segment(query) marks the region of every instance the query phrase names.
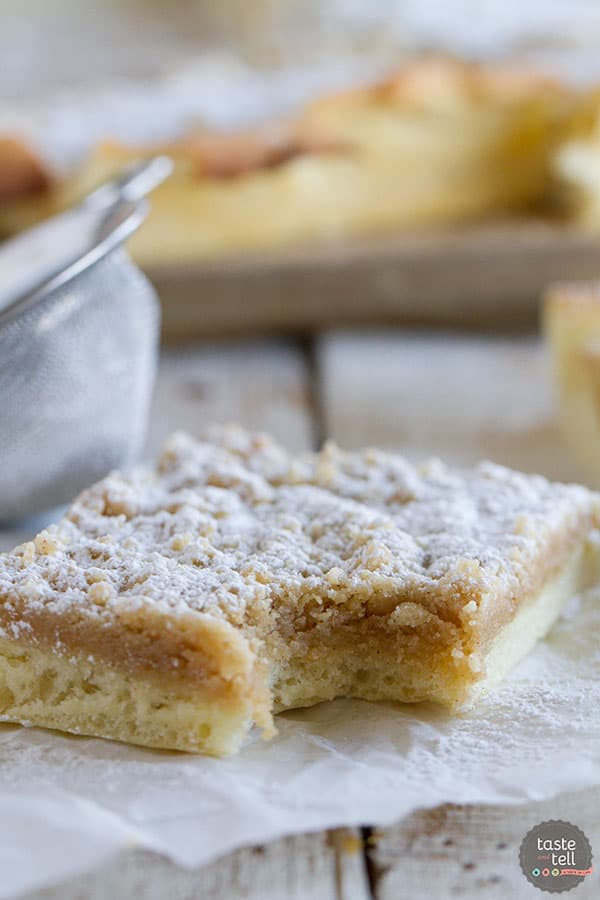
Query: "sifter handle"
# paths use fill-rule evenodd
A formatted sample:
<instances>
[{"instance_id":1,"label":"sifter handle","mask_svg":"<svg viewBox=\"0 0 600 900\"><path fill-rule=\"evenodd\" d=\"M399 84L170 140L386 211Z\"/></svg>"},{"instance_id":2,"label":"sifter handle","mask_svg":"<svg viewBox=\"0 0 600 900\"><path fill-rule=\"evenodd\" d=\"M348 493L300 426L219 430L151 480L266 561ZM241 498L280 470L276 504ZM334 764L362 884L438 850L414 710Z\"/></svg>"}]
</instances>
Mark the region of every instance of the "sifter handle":
<instances>
[{"instance_id":1,"label":"sifter handle","mask_svg":"<svg viewBox=\"0 0 600 900\"><path fill-rule=\"evenodd\" d=\"M107 207L119 200L135 202L140 200L153 190L167 178L173 170L173 164L170 158L166 156L159 156L149 159L134 163L123 169L118 176L106 182L87 196L84 203L97 208Z\"/></svg>"}]
</instances>

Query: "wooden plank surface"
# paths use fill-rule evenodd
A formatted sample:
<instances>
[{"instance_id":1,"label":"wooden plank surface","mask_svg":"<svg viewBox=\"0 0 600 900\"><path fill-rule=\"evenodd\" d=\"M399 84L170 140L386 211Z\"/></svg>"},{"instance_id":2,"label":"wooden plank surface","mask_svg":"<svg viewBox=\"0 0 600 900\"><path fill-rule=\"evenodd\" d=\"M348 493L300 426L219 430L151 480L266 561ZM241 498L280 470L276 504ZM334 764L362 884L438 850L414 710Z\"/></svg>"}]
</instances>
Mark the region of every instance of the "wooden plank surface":
<instances>
[{"instance_id":1,"label":"wooden plank surface","mask_svg":"<svg viewBox=\"0 0 600 900\"><path fill-rule=\"evenodd\" d=\"M485 457L503 464L562 480L580 480L585 476L568 452L558 427L549 362L540 339L534 336L480 337L424 333L411 334L390 331L364 334L335 332L318 339L315 354L320 380L322 428L330 436L346 447L373 445L399 450L414 459L435 455L456 463L469 465Z\"/></svg>"},{"instance_id":2,"label":"wooden plank surface","mask_svg":"<svg viewBox=\"0 0 600 900\"><path fill-rule=\"evenodd\" d=\"M158 289L163 303L163 329L166 340L185 341L191 337L253 332L308 331L331 326L388 323L514 328L535 324L540 293L553 281L600 276L600 238L576 230L539 221L525 221L462 227L442 232L428 232L339 241L321 241L310 245L253 256L150 268L148 272Z\"/></svg>"},{"instance_id":3,"label":"wooden plank surface","mask_svg":"<svg viewBox=\"0 0 600 900\"><path fill-rule=\"evenodd\" d=\"M365 900L371 899L361 836L356 830L339 829L335 831L295 836L277 841L267 846L242 849L199 870L187 872L156 854L138 851L123 853L115 860L93 873L75 878L58 886L28 894L29 900L135 900L164 900L169 897L178 900L285 900Z\"/></svg>"},{"instance_id":4,"label":"wooden plank surface","mask_svg":"<svg viewBox=\"0 0 600 900\"><path fill-rule=\"evenodd\" d=\"M165 438L175 430L184 429L197 436L210 423L239 423L248 428L268 432L294 451L306 450L314 441L311 401L311 378L304 349L290 340L265 341L200 344L178 351L166 351L162 354L155 396L150 418L150 428L146 452L149 457L155 455Z\"/></svg>"},{"instance_id":5,"label":"wooden plank surface","mask_svg":"<svg viewBox=\"0 0 600 900\"><path fill-rule=\"evenodd\" d=\"M519 849L522 839L533 826L549 819L561 819L575 824L585 832L592 846L596 871L574 890L573 896L580 900L591 900L600 896L600 874L596 857L600 846L600 788L593 791L561 796L549 801L509 807L487 806L444 806L416 813L394 827L374 833L366 846L375 897L379 900L420 900L425 896L442 900L461 898L472 900L517 900L545 896L525 880L519 865Z\"/></svg>"}]
</instances>

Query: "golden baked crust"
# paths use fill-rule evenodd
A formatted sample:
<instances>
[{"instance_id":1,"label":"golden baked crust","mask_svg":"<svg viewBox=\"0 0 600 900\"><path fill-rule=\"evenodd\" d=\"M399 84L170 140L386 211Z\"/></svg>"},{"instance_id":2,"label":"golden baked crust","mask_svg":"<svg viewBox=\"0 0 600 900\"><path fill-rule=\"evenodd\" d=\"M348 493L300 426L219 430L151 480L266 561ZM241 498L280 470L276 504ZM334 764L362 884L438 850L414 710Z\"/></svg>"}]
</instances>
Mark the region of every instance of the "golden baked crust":
<instances>
[{"instance_id":1,"label":"golden baked crust","mask_svg":"<svg viewBox=\"0 0 600 900\"><path fill-rule=\"evenodd\" d=\"M156 470L112 475L80 496L62 521L0 560L0 713L3 718L173 748L223 753L236 748L254 720L270 732L272 711L343 695L410 701L432 700L456 709L471 703L486 680L486 664L502 632L550 585L559 584L539 631L525 637L521 656L549 626L567 595L579 585L586 540L600 516L598 498L583 488L551 484L541 477L521 475L488 463L466 472L450 469L437 460L415 467L401 457L370 450L346 454L329 444L321 453L294 459L266 437L231 428L214 430L203 443L179 434L167 446ZM102 709L101 722L94 720L94 696ZM144 696L133 703L131 690Z\"/></svg>"},{"instance_id":2,"label":"golden baked crust","mask_svg":"<svg viewBox=\"0 0 600 900\"><path fill-rule=\"evenodd\" d=\"M570 93L559 79L537 70L506 64L482 63L441 56L424 56L406 64L379 81L331 94L308 105L307 112L309 116L322 114L326 116L338 110L381 104L407 109L452 112L461 107L506 105L519 104L529 99L543 97L564 101Z\"/></svg>"},{"instance_id":3,"label":"golden baked crust","mask_svg":"<svg viewBox=\"0 0 600 900\"><path fill-rule=\"evenodd\" d=\"M55 207L60 208L78 197L126 163L161 151L171 154L177 163L174 175L154 193L150 217L130 243L133 255L142 265L155 266L278 247L317 238L328 239L454 222L531 209L544 201L548 186L549 163L563 120L573 101L572 93L550 78L505 66L487 66L447 59L425 59L409 64L387 80L322 99L302 109L295 118L250 131L216 134L202 129L166 144L127 147L111 141L96 147L82 170L55 192ZM0 226L13 232L32 222L41 210L26 202L2 211Z\"/></svg>"},{"instance_id":4,"label":"golden baked crust","mask_svg":"<svg viewBox=\"0 0 600 900\"><path fill-rule=\"evenodd\" d=\"M320 208L318 196L324 176L340 162L344 172L350 152L339 143L305 130L299 131L291 125L277 124L256 130L223 134L197 130L166 144L127 146L115 141L105 141L95 147L81 169L60 185L40 202L34 198L7 205L0 211L0 230L6 234L15 233L72 204L128 164L161 153L171 156L175 164L174 174L152 194L151 215L129 244L132 255L142 265L151 267L282 245L307 237L324 233L334 234L343 227L343 201L339 208ZM312 172L318 180L311 184Z\"/></svg>"},{"instance_id":5,"label":"golden baked crust","mask_svg":"<svg viewBox=\"0 0 600 900\"><path fill-rule=\"evenodd\" d=\"M0 202L4 202L41 193L49 189L53 179L48 169L36 155L19 138L8 136L0 137Z\"/></svg>"},{"instance_id":6,"label":"golden baked crust","mask_svg":"<svg viewBox=\"0 0 600 900\"><path fill-rule=\"evenodd\" d=\"M211 132L205 129L197 129L168 144L156 145L156 153L165 153L191 165L190 174L200 179L227 179L276 168L300 157L343 154L352 148L334 142L315 129L301 129L292 122L280 122L257 128L226 132ZM141 154L148 153L148 147L137 150Z\"/></svg>"},{"instance_id":7,"label":"golden baked crust","mask_svg":"<svg viewBox=\"0 0 600 900\"><path fill-rule=\"evenodd\" d=\"M580 97L570 118L567 131L558 145L553 158L552 167L555 180L555 190L562 213L585 227L596 230L600 227L600 88L594 87Z\"/></svg>"}]
</instances>

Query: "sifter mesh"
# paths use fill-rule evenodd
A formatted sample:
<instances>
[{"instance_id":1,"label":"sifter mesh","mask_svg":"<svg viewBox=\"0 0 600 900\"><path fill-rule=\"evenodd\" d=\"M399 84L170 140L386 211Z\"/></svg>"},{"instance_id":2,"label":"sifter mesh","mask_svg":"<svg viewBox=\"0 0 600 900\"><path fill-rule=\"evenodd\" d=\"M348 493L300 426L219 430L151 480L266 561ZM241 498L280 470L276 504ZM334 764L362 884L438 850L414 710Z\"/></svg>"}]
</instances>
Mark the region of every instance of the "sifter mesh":
<instances>
[{"instance_id":1,"label":"sifter mesh","mask_svg":"<svg viewBox=\"0 0 600 900\"><path fill-rule=\"evenodd\" d=\"M156 365L159 315L155 296L145 277L131 264L123 250L119 248L20 316L0 328L0 520L16 519L64 502L115 466L126 465L136 456L143 442Z\"/></svg>"},{"instance_id":2,"label":"sifter mesh","mask_svg":"<svg viewBox=\"0 0 600 900\"><path fill-rule=\"evenodd\" d=\"M142 196L170 172L170 161L159 158L138 166L96 191L85 203L27 232L0 248L0 521L10 522L70 500L77 492L115 467L130 464L142 447L156 367L159 330L159 305L150 283L131 261L120 243L138 226L146 211Z\"/></svg>"}]
</instances>

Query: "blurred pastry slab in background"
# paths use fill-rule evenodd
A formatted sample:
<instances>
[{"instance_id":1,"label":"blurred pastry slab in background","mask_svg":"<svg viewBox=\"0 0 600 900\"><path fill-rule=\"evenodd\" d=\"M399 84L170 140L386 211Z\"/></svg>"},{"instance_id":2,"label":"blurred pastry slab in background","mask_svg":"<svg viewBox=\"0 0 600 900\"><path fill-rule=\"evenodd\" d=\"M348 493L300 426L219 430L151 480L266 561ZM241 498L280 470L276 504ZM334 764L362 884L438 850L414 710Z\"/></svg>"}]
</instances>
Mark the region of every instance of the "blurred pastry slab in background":
<instances>
[{"instance_id":1,"label":"blurred pastry slab in background","mask_svg":"<svg viewBox=\"0 0 600 900\"><path fill-rule=\"evenodd\" d=\"M177 137L127 143L117 128L109 139L93 143L87 157L65 177L52 177L23 145L19 165L6 168L0 214L0 236L8 237L71 204L127 164L163 152L175 160L175 174L153 194L150 215L128 245L133 256L154 281L163 302L163 335L176 340L251 329L255 331L303 330L335 324L408 322L512 328L535 324L539 293L552 281L600 276L600 253L594 232L578 226L580 210L560 171L578 136L592 129L597 101L595 90L577 89L554 77L509 63L475 63L444 56L421 56L408 61L387 78L314 99L289 116L242 129L217 130L195 124Z\"/></svg>"},{"instance_id":2,"label":"blurred pastry slab in background","mask_svg":"<svg viewBox=\"0 0 600 900\"><path fill-rule=\"evenodd\" d=\"M392 192L398 178L398 194L391 197L388 222L381 222L390 226L440 223L538 208L546 194L550 158L576 95L564 84L540 72L501 64L480 64L441 57L421 60L406 66L386 80L319 100L308 107L304 119L325 129L333 136L359 148L362 154L389 177Z\"/></svg>"},{"instance_id":3,"label":"blurred pastry slab in background","mask_svg":"<svg viewBox=\"0 0 600 900\"><path fill-rule=\"evenodd\" d=\"M115 140L97 145L81 169L53 190L50 204L58 209L68 204L128 162L159 152L171 153L177 163L174 177L155 194L151 216L131 243L132 254L141 265L189 261L277 247L313 239L332 239L478 219L539 208L546 196L551 157L564 121L574 101L572 92L557 81L540 74L507 66L470 63L448 58L422 58L406 65L386 80L314 101L287 122L276 122L251 131L222 133L195 130L170 143L128 147ZM6 234L20 230L49 212L47 195L40 204L31 196L1 210L0 227Z\"/></svg>"}]
</instances>

